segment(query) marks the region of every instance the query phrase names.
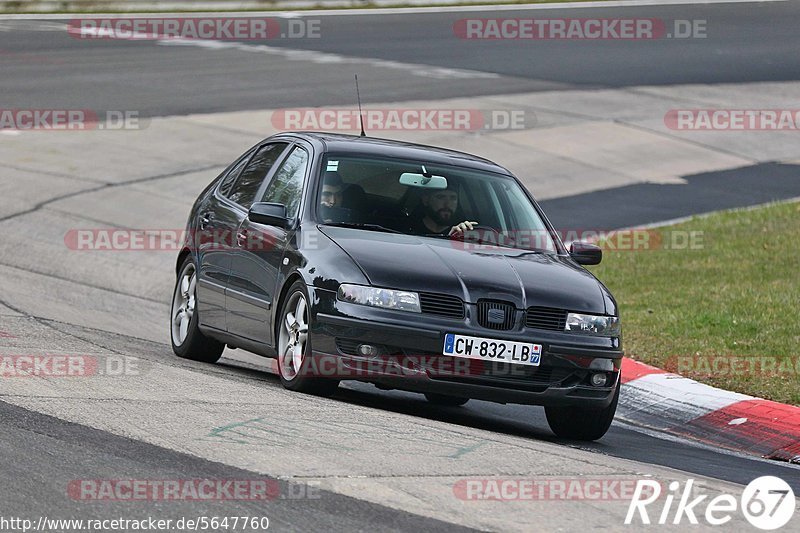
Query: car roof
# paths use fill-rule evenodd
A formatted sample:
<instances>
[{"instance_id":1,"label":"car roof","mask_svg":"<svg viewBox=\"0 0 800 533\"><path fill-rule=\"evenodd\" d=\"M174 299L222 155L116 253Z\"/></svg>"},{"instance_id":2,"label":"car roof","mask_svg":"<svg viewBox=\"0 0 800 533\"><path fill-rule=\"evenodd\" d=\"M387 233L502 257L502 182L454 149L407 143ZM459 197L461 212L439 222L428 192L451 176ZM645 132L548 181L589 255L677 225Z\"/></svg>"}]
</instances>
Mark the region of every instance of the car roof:
<instances>
[{"instance_id":1,"label":"car roof","mask_svg":"<svg viewBox=\"0 0 800 533\"><path fill-rule=\"evenodd\" d=\"M425 145L381 138L322 132L287 132L276 135L276 137L289 136L301 138L320 146L323 152L383 156L410 159L423 160L427 162L464 167L508 175L512 175L507 169L487 159L463 152Z\"/></svg>"}]
</instances>

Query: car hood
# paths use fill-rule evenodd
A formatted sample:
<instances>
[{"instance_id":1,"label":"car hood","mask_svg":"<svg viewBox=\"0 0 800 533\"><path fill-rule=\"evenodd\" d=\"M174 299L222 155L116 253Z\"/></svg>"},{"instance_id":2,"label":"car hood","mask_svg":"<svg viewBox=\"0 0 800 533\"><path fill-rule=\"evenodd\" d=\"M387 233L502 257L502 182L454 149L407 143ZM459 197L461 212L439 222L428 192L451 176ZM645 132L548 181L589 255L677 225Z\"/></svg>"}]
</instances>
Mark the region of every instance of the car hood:
<instances>
[{"instance_id":1,"label":"car hood","mask_svg":"<svg viewBox=\"0 0 800 533\"><path fill-rule=\"evenodd\" d=\"M372 285L382 287L458 296L467 302L475 303L480 299L506 300L522 310L530 306L546 306L590 313L606 313L606 289L586 270L572 262L568 257L509 249L495 249L488 252L468 250L461 241L411 236L322 225L321 230L341 247L366 275Z\"/></svg>"}]
</instances>

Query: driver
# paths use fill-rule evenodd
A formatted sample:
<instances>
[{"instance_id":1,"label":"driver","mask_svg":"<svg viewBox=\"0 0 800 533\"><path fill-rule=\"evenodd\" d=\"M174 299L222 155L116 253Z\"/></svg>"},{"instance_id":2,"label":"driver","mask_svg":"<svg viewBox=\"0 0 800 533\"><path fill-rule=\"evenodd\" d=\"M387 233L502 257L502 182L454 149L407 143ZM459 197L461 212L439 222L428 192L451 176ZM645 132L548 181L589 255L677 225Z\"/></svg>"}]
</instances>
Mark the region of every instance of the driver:
<instances>
[{"instance_id":1,"label":"driver","mask_svg":"<svg viewBox=\"0 0 800 533\"><path fill-rule=\"evenodd\" d=\"M447 189L424 190L421 197L421 203L424 210L422 218L415 220L412 227L413 233L420 235L429 235L434 234L450 236L462 235L465 230L471 230L479 222L471 221L464 221L453 225L455 213L458 206L459 189L456 180L449 180Z\"/></svg>"}]
</instances>

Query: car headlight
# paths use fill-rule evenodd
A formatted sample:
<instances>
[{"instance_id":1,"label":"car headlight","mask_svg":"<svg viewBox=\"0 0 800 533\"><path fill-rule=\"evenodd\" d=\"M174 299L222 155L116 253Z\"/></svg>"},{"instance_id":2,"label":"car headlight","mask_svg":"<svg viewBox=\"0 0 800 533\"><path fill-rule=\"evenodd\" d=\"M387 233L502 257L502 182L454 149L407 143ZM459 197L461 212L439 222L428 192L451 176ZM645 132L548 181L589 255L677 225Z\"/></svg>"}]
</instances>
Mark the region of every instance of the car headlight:
<instances>
[{"instance_id":1,"label":"car headlight","mask_svg":"<svg viewBox=\"0 0 800 533\"><path fill-rule=\"evenodd\" d=\"M620 336L620 322L619 317L591 315L575 313L568 313L566 322L565 331L571 331L595 335L610 336Z\"/></svg>"},{"instance_id":2,"label":"car headlight","mask_svg":"<svg viewBox=\"0 0 800 533\"><path fill-rule=\"evenodd\" d=\"M356 285L347 284L343 284L338 287L337 298L342 301L371 306L376 307L420 313L421 311L418 294L414 292Z\"/></svg>"}]
</instances>

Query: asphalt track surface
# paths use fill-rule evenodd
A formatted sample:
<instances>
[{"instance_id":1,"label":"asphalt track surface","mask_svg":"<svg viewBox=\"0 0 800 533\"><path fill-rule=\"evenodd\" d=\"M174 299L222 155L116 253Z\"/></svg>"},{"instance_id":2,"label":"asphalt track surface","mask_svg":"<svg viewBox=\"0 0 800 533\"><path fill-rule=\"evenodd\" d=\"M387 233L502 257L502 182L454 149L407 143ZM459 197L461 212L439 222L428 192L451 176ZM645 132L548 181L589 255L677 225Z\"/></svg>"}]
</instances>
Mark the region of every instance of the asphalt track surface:
<instances>
[{"instance_id":1,"label":"asphalt track surface","mask_svg":"<svg viewBox=\"0 0 800 533\"><path fill-rule=\"evenodd\" d=\"M123 472L135 472L138 479L253 479L252 472L168 450L41 414L0 401L0 416L3 421L3 438L0 445L4 462L4 479L15 481L3 483L0 494L5 514L20 516L80 517L84 519L117 517L142 518L148 515L176 521L183 517L198 516L268 516L271 529L318 531L326 530L334 523L337 530L356 531L470 531L470 529L418 516L334 493L319 491L318 498L299 500L277 498L269 503L269 512L264 512L264 501L169 502L143 512L140 502L87 502L66 498L63 489L73 479L118 479ZM272 478L275 483L280 483L282 492L288 495L287 482Z\"/></svg>"},{"instance_id":2,"label":"asphalt track surface","mask_svg":"<svg viewBox=\"0 0 800 533\"><path fill-rule=\"evenodd\" d=\"M363 102L381 102L538 91L632 86L794 80L800 78L800 36L795 29L800 11L798 2L761 3L691 5L533 11L521 11L335 16L320 17L320 38L253 40L240 43L252 50L252 56L224 48L212 51L194 46L166 46L157 42L106 40L82 40L68 36L57 20L44 25L26 21L0 21L0 63L3 71L0 88L5 108L28 108L48 101L51 107L138 110L145 117L253 109L353 104L353 72L359 73ZM673 20L706 20L707 38L628 41L516 41L466 40L455 37L453 27L457 19L499 17L593 17L597 16ZM436 79L430 68L462 69L496 76ZM304 59L275 55L280 52L305 51L349 58L344 65L307 54ZM270 52L256 50L259 45L269 46ZM396 63L419 66L399 69Z\"/></svg>"},{"instance_id":3,"label":"asphalt track surface","mask_svg":"<svg viewBox=\"0 0 800 533\"><path fill-rule=\"evenodd\" d=\"M467 42L453 38L452 23L470 13L325 17L321 40L269 41L270 48L301 49L371 60L352 63L361 75L363 100L371 102L563 89L667 84L797 80L800 76L800 36L796 33L800 4L778 3L631 8L604 11L602 16L651 17L709 20L709 39L644 42L638 48L613 43L523 43L531 52L520 62L517 43ZM2 22L0 36L0 90L4 108L49 107L108 109L137 109L150 116L281 107L346 104L352 102L351 70L321 62L289 59L270 62L270 70L229 51L111 41L98 48L67 36L58 28L43 32L28 21ZM16 514L66 516L81 513L85 517L132 513L142 508L123 503L95 505L66 499L62 486L74 478L120 478L133 471L139 478L246 478L251 472L53 417L0 401L2 472L6 482L0 485L0 501ZM800 492L800 468L736 455L689 443L665 439L617 422L599 443L587 444L561 441L550 434L541 409L473 401L464 408L430 408L420 396L394 391L379 391L370 385L350 384L337 393L337 402L421 419L476 428L597 453L598 464L608 455L668 467L687 473L743 484L760 475L778 475ZM759 166L691 177L687 186L646 184L545 201L544 208L559 226L561 213L573 213L562 223L580 227L622 227L798 195L795 168L770 169L778 178L765 187L758 180ZM436 531L457 529L454 525L333 492L317 501L278 501L270 506L269 517L281 529ZM41 327L58 329L149 361L173 357L168 344L70 325L67 316L62 323L41 322ZM160 518L216 511L230 515L255 512L247 503L186 503L157 509ZM270 389L281 388L276 376L223 364L217 371L234 387L246 382ZM433 78L418 74L425 68L394 69L370 59L494 74L498 77ZM577 17L598 16L588 8L547 15ZM172 358L170 365L195 369L196 365ZM610 214L603 207L611 202L626 206ZM722 179L736 184L720 195ZM510 11L502 16L532 16L524 11ZM15 311L15 302L3 299L4 306ZM641 206L662 206L660 212Z\"/></svg>"}]
</instances>

